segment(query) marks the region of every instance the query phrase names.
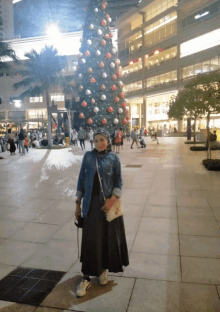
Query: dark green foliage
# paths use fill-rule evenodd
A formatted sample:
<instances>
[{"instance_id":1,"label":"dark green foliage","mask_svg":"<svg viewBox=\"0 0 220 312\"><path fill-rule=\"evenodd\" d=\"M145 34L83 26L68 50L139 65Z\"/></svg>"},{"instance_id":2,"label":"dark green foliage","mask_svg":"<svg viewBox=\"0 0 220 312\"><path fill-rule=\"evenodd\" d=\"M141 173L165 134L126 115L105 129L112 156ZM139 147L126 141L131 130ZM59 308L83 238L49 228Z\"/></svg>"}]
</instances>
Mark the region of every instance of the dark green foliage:
<instances>
[{"instance_id":1,"label":"dark green foliage","mask_svg":"<svg viewBox=\"0 0 220 312\"><path fill-rule=\"evenodd\" d=\"M204 161L203 159L203 164L208 170L213 171L220 171L220 159L205 159Z\"/></svg>"}]
</instances>

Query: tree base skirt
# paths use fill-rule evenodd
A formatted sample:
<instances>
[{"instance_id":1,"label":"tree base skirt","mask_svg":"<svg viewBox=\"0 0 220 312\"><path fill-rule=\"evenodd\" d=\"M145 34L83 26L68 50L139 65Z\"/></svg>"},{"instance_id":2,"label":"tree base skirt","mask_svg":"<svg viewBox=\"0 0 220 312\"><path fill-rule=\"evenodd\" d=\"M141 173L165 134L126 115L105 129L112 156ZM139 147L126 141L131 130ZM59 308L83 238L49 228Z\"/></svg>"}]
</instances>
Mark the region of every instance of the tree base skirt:
<instances>
[{"instance_id":1,"label":"tree base skirt","mask_svg":"<svg viewBox=\"0 0 220 312\"><path fill-rule=\"evenodd\" d=\"M185 144L204 144L204 142L203 142L195 141L197 142L191 141L186 141Z\"/></svg>"},{"instance_id":2,"label":"tree base skirt","mask_svg":"<svg viewBox=\"0 0 220 312\"><path fill-rule=\"evenodd\" d=\"M220 159L205 159L204 161L203 159L203 164L208 170L213 171L220 171Z\"/></svg>"},{"instance_id":3,"label":"tree base skirt","mask_svg":"<svg viewBox=\"0 0 220 312\"><path fill-rule=\"evenodd\" d=\"M191 149L189 150L194 151L207 151L207 147L205 146L193 146L189 148ZM220 150L220 147L216 148L213 148L212 146L211 150Z\"/></svg>"}]
</instances>

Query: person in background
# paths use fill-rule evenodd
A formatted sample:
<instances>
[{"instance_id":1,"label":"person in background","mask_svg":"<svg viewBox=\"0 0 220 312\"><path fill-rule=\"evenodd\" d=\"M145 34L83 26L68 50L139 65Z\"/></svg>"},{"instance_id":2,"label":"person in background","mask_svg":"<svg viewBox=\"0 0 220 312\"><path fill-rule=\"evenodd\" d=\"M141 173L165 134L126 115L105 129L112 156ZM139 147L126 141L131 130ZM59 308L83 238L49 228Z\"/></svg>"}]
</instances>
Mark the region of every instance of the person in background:
<instances>
[{"instance_id":1,"label":"person in background","mask_svg":"<svg viewBox=\"0 0 220 312\"><path fill-rule=\"evenodd\" d=\"M20 154L22 150L22 154L25 154L24 146L24 142L25 134L23 129L21 128L18 136L19 140L18 142L19 146L19 152Z\"/></svg>"},{"instance_id":2,"label":"person in background","mask_svg":"<svg viewBox=\"0 0 220 312\"><path fill-rule=\"evenodd\" d=\"M118 129L115 141L116 145L116 153L119 154L121 144L122 140L122 135L121 128L118 128Z\"/></svg>"},{"instance_id":3,"label":"person in background","mask_svg":"<svg viewBox=\"0 0 220 312\"><path fill-rule=\"evenodd\" d=\"M67 129L64 129L65 133L65 142L67 147L69 147L69 133Z\"/></svg>"},{"instance_id":4,"label":"person in background","mask_svg":"<svg viewBox=\"0 0 220 312\"><path fill-rule=\"evenodd\" d=\"M45 146L44 147L48 145L48 141L45 136L44 138L43 136L43 140L41 142L41 146ZM37 145L35 144L38 148L38 146L37 146L39 143L40 142L36 140L32 143L38 142L38 144Z\"/></svg>"},{"instance_id":5,"label":"person in background","mask_svg":"<svg viewBox=\"0 0 220 312\"><path fill-rule=\"evenodd\" d=\"M79 128L78 137L80 141L80 145L83 151L83 147L85 150L85 142L86 134L85 130L81 127Z\"/></svg>"},{"instance_id":6,"label":"person in background","mask_svg":"<svg viewBox=\"0 0 220 312\"><path fill-rule=\"evenodd\" d=\"M127 130L126 134L127 140L127 142L130 142L130 130Z\"/></svg>"},{"instance_id":7,"label":"person in background","mask_svg":"<svg viewBox=\"0 0 220 312\"><path fill-rule=\"evenodd\" d=\"M117 130L116 128L113 133L111 135L112 147L114 153L116 148L115 138L116 140Z\"/></svg>"},{"instance_id":8,"label":"person in background","mask_svg":"<svg viewBox=\"0 0 220 312\"><path fill-rule=\"evenodd\" d=\"M122 183L121 166L119 157L111 151L110 137L108 132L102 128L94 131L94 142L95 148L91 151L86 152L83 159L79 175L76 195L77 197L75 215L77 221L82 212L83 220L81 251L80 261L82 264L82 270L83 275L82 280L77 288L76 297L83 297L86 293L87 289L91 287L90 276L97 276L100 285L104 286L108 284L108 276L107 269L110 272L123 272L123 266L129 266L129 261L125 230L123 215L110 222L106 220L106 213L122 195ZM96 159L100 169L100 173L104 194L107 199L105 203L96 165ZM82 197L83 198L82 209L81 206Z\"/></svg>"},{"instance_id":9,"label":"person in background","mask_svg":"<svg viewBox=\"0 0 220 312\"><path fill-rule=\"evenodd\" d=\"M124 139L126 136L126 132L122 130L124 129L120 128L121 134L122 132L121 145L121 150L123 150L123 145Z\"/></svg>"},{"instance_id":10,"label":"person in background","mask_svg":"<svg viewBox=\"0 0 220 312\"><path fill-rule=\"evenodd\" d=\"M138 148L138 137L137 130L133 129L131 133L132 142L131 147L132 150L133 148L133 146L134 142L135 142Z\"/></svg>"},{"instance_id":11,"label":"person in background","mask_svg":"<svg viewBox=\"0 0 220 312\"><path fill-rule=\"evenodd\" d=\"M72 137L72 141L74 146L77 146L77 133L76 129L73 129Z\"/></svg>"},{"instance_id":12,"label":"person in background","mask_svg":"<svg viewBox=\"0 0 220 312\"><path fill-rule=\"evenodd\" d=\"M91 128L89 134L89 138L91 145L91 149L93 149L93 137L94 133L92 129Z\"/></svg>"},{"instance_id":13,"label":"person in background","mask_svg":"<svg viewBox=\"0 0 220 312\"><path fill-rule=\"evenodd\" d=\"M145 129L144 132L145 138L147 135L147 129Z\"/></svg>"},{"instance_id":14,"label":"person in background","mask_svg":"<svg viewBox=\"0 0 220 312\"><path fill-rule=\"evenodd\" d=\"M146 148L146 142L144 138L142 137L141 137L139 142L141 146L140 148Z\"/></svg>"},{"instance_id":15,"label":"person in background","mask_svg":"<svg viewBox=\"0 0 220 312\"><path fill-rule=\"evenodd\" d=\"M29 139L27 135L25 135L24 143L24 147L27 151L28 152L29 143Z\"/></svg>"}]
</instances>

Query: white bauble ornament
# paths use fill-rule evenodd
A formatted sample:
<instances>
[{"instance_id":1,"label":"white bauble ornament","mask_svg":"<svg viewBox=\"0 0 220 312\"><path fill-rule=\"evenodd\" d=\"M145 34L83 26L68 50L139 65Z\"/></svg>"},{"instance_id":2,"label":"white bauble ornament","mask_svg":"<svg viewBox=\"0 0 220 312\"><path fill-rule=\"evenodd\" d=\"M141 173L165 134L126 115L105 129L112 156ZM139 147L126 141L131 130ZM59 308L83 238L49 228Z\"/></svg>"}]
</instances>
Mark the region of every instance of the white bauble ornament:
<instances>
[{"instance_id":1,"label":"white bauble ornament","mask_svg":"<svg viewBox=\"0 0 220 312\"><path fill-rule=\"evenodd\" d=\"M91 93L91 92L88 88L86 91L86 95L90 95Z\"/></svg>"},{"instance_id":2,"label":"white bauble ornament","mask_svg":"<svg viewBox=\"0 0 220 312\"><path fill-rule=\"evenodd\" d=\"M112 21L113 20L109 17L110 18L107 18L108 23L111 23Z\"/></svg>"},{"instance_id":3,"label":"white bauble ornament","mask_svg":"<svg viewBox=\"0 0 220 312\"><path fill-rule=\"evenodd\" d=\"M101 96L101 100L106 100L106 96L104 94Z\"/></svg>"},{"instance_id":4,"label":"white bauble ornament","mask_svg":"<svg viewBox=\"0 0 220 312\"><path fill-rule=\"evenodd\" d=\"M110 66L111 68L115 68L115 64L112 62L111 61Z\"/></svg>"},{"instance_id":5,"label":"white bauble ornament","mask_svg":"<svg viewBox=\"0 0 220 312\"><path fill-rule=\"evenodd\" d=\"M116 54L117 51L116 48L113 47L112 50L112 54Z\"/></svg>"},{"instance_id":6,"label":"white bauble ornament","mask_svg":"<svg viewBox=\"0 0 220 312\"><path fill-rule=\"evenodd\" d=\"M122 83L124 82L120 81L118 83L120 87L124 84Z\"/></svg>"},{"instance_id":7,"label":"white bauble ornament","mask_svg":"<svg viewBox=\"0 0 220 312\"><path fill-rule=\"evenodd\" d=\"M97 32L98 35L102 35L103 31L102 33L102 30L99 29Z\"/></svg>"},{"instance_id":8,"label":"white bauble ornament","mask_svg":"<svg viewBox=\"0 0 220 312\"><path fill-rule=\"evenodd\" d=\"M93 109L95 113L99 112L99 108L98 107L94 107L94 109Z\"/></svg>"},{"instance_id":9,"label":"white bauble ornament","mask_svg":"<svg viewBox=\"0 0 220 312\"><path fill-rule=\"evenodd\" d=\"M78 67L74 66L72 67L73 71L76 71L78 69L76 68Z\"/></svg>"},{"instance_id":10,"label":"white bauble ornament","mask_svg":"<svg viewBox=\"0 0 220 312\"><path fill-rule=\"evenodd\" d=\"M79 91L82 91L83 90L83 86L81 84L79 87Z\"/></svg>"},{"instance_id":11,"label":"white bauble ornament","mask_svg":"<svg viewBox=\"0 0 220 312\"><path fill-rule=\"evenodd\" d=\"M120 64L120 60L118 59L116 59L115 62L115 64L119 65Z\"/></svg>"},{"instance_id":12,"label":"white bauble ornament","mask_svg":"<svg viewBox=\"0 0 220 312\"><path fill-rule=\"evenodd\" d=\"M107 78L107 74L105 72L102 74L102 78L105 78L103 79Z\"/></svg>"},{"instance_id":13,"label":"white bauble ornament","mask_svg":"<svg viewBox=\"0 0 220 312\"><path fill-rule=\"evenodd\" d=\"M79 102L80 101L80 97L76 97L75 100L77 102Z\"/></svg>"},{"instance_id":14,"label":"white bauble ornament","mask_svg":"<svg viewBox=\"0 0 220 312\"><path fill-rule=\"evenodd\" d=\"M85 64L86 62L87 61L83 58L84 59L81 59L82 64Z\"/></svg>"},{"instance_id":15,"label":"white bauble ornament","mask_svg":"<svg viewBox=\"0 0 220 312\"><path fill-rule=\"evenodd\" d=\"M119 121L116 117L113 121L114 124L118 124Z\"/></svg>"},{"instance_id":16,"label":"white bauble ornament","mask_svg":"<svg viewBox=\"0 0 220 312\"><path fill-rule=\"evenodd\" d=\"M84 54L80 52L79 55L79 57L82 57L83 55Z\"/></svg>"},{"instance_id":17,"label":"white bauble ornament","mask_svg":"<svg viewBox=\"0 0 220 312\"><path fill-rule=\"evenodd\" d=\"M123 113L123 109L121 108L119 108L118 111L119 114Z\"/></svg>"},{"instance_id":18,"label":"white bauble ornament","mask_svg":"<svg viewBox=\"0 0 220 312\"><path fill-rule=\"evenodd\" d=\"M89 67L87 71L90 73L92 73L92 71L93 71L91 67Z\"/></svg>"},{"instance_id":19,"label":"white bauble ornament","mask_svg":"<svg viewBox=\"0 0 220 312\"><path fill-rule=\"evenodd\" d=\"M92 24L90 24L89 27L90 30L93 30L94 29L94 25Z\"/></svg>"},{"instance_id":20,"label":"white bauble ornament","mask_svg":"<svg viewBox=\"0 0 220 312\"><path fill-rule=\"evenodd\" d=\"M101 53L98 49L96 52L97 57L98 56L102 55L101 54Z\"/></svg>"},{"instance_id":21,"label":"white bauble ornament","mask_svg":"<svg viewBox=\"0 0 220 312\"><path fill-rule=\"evenodd\" d=\"M89 45L93 44L92 43L92 42L89 38L87 41L88 46Z\"/></svg>"},{"instance_id":22,"label":"white bauble ornament","mask_svg":"<svg viewBox=\"0 0 220 312\"><path fill-rule=\"evenodd\" d=\"M82 79L83 75L81 73L78 75L79 79Z\"/></svg>"},{"instance_id":23,"label":"white bauble ornament","mask_svg":"<svg viewBox=\"0 0 220 312\"><path fill-rule=\"evenodd\" d=\"M98 13L98 8L95 8L94 11L96 13Z\"/></svg>"}]
</instances>

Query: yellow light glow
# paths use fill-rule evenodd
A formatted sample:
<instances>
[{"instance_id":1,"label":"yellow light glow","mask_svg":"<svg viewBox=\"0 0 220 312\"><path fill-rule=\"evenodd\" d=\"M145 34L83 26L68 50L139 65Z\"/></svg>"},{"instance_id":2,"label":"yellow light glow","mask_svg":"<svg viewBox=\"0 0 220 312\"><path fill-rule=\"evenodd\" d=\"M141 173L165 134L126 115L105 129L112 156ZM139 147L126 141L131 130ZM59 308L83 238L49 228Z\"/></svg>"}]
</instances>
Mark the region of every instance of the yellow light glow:
<instances>
[{"instance_id":1,"label":"yellow light glow","mask_svg":"<svg viewBox=\"0 0 220 312\"><path fill-rule=\"evenodd\" d=\"M131 61L130 60L129 65L132 65L133 63L133 61Z\"/></svg>"},{"instance_id":2,"label":"yellow light glow","mask_svg":"<svg viewBox=\"0 0 220 312\"><path fill-rule=\"evenodd\" d=\"M159 54L159 51L157 49L154 54Z\"/></svg>"}]
</instances>

